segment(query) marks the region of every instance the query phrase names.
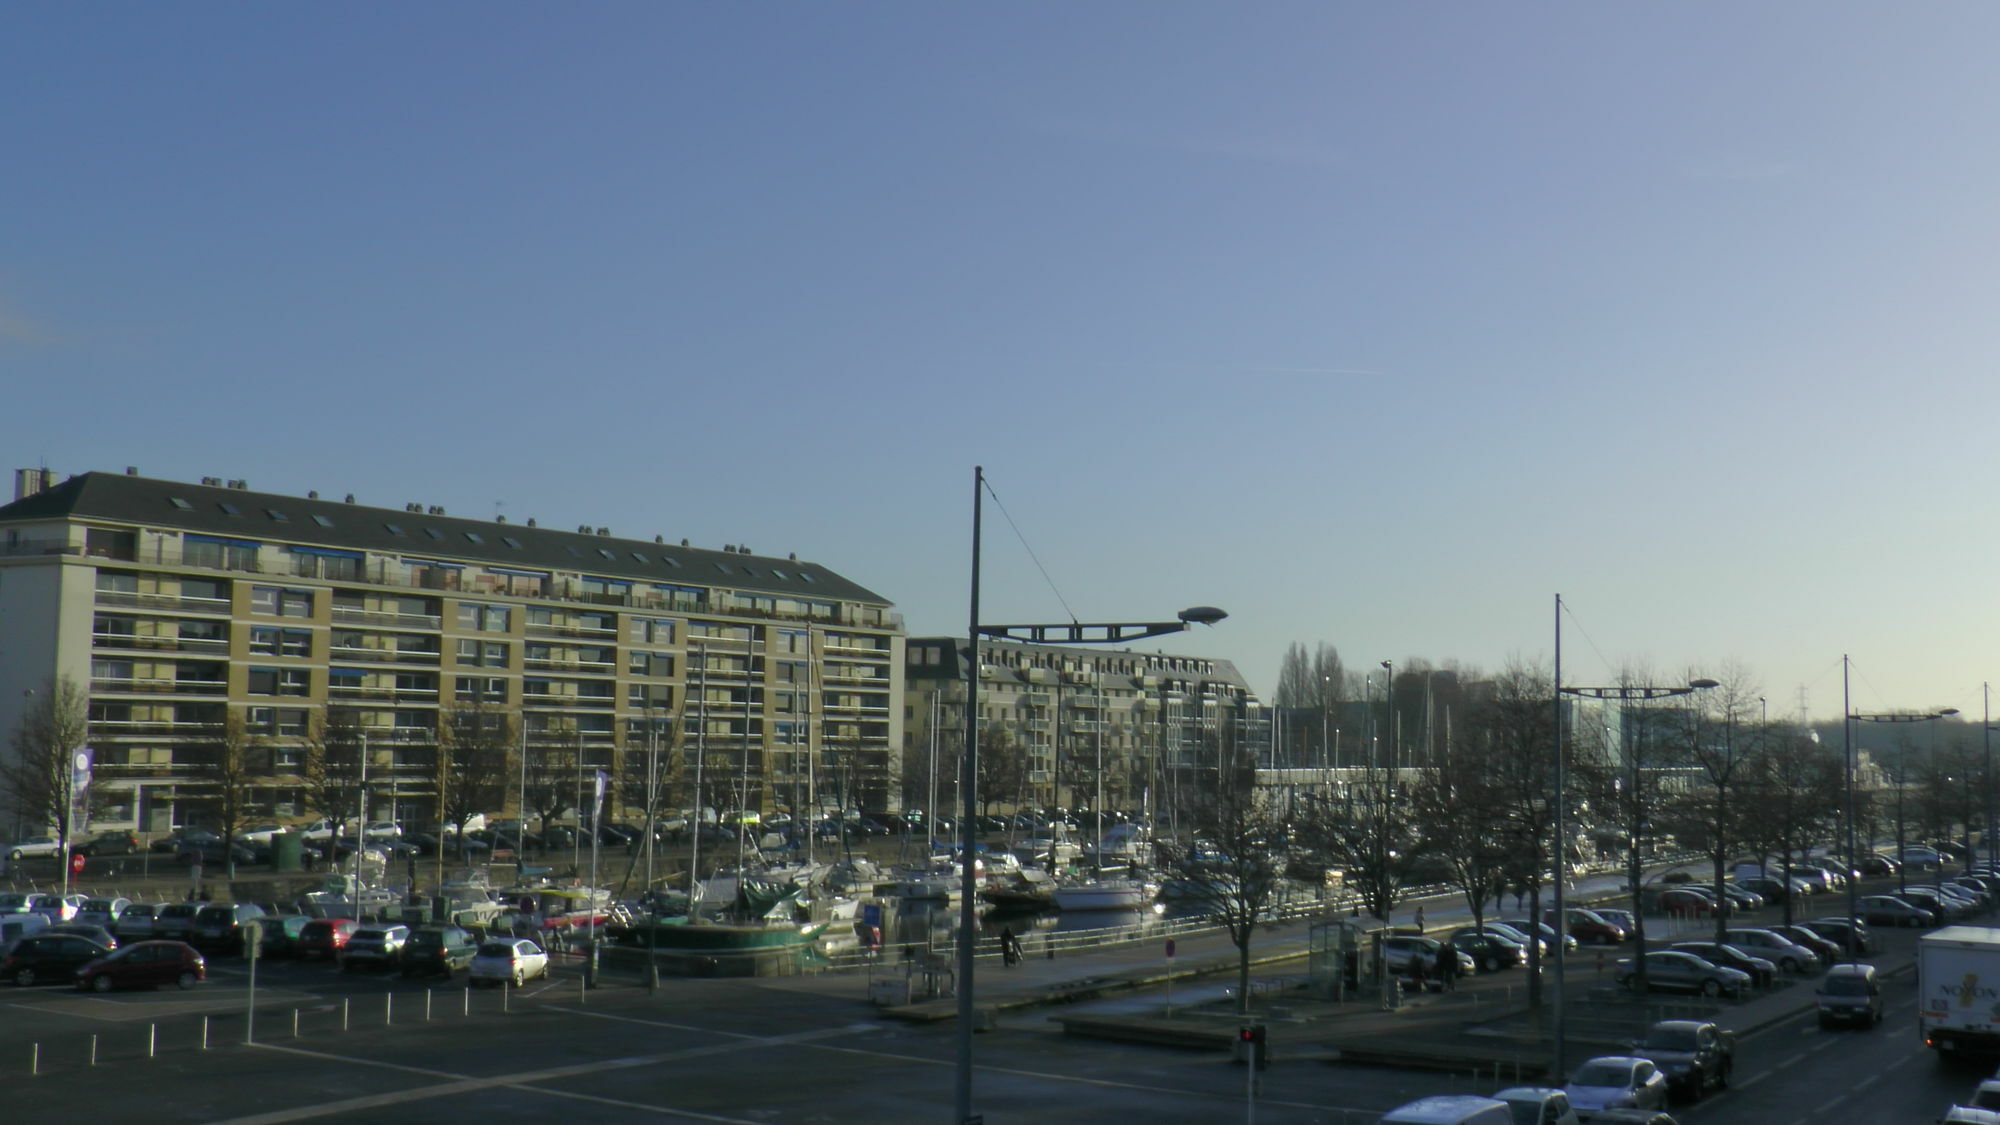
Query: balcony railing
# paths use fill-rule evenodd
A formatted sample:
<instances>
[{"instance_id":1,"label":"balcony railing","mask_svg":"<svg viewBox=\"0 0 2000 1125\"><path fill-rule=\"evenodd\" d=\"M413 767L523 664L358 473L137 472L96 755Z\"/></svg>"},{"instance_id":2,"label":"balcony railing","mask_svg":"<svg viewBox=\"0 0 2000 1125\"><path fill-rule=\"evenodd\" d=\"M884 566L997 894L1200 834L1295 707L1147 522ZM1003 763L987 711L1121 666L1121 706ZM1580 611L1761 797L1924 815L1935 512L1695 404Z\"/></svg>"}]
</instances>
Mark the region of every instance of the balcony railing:
<instances>
[{"instance_id":1,"label":"balcony railing","mask_svg":"<svg viewBox=\"0 0 2000 1125\"><path fill-rule=\"evenodd\" d=\"M436 630L441 628L442 620L439 615L408 614L390 611L360 609L342 606L334 606L331 611L331 618L335 623L384 625L416 629Z\"/></svg>"},{"instance_id":2,"label":"balcony railing","mask_svg":"<svg viewBox=\"0 0 2000 1125\"><path fill-rule=\"evenodd\" d=\"M97 605L130 608L161 609L224 616L231 614L231 605L229 600L156 593L146 593L98 589L95 600Z\"/></svg>"},{"instance_id":3,"label":"balcony railing","mask_svg":"<svg viewBox=\"0 0 2000 1125\"><path fill-rule=\"evenodd\" d=\"M92 633L93 648L135 650L153 652L168 651L193 652L217 655L227 654L229 646L227 640L185 638L163 635L108 633Z\"/></svg>"},{"instance_id":4,"label":"balcony railing","mask_svg":"<svg viewBox=\"0 0 2000 1125\"><path fill-rule=\"evenodd\" d=\"M226 694L227 681L187 680L167 678L94 678L90 681L92 693L116 694L120 693L141 694L156 694L217 695Z\"/></svg>"}]
</instances>

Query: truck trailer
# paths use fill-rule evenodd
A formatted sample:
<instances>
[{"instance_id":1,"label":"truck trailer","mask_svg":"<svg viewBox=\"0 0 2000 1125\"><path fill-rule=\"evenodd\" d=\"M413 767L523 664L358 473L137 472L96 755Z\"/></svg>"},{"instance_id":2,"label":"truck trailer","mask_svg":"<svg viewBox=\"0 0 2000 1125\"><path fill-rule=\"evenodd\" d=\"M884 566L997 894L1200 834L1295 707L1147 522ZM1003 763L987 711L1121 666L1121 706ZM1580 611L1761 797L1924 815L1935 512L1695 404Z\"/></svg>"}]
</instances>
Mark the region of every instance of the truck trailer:
<instances>
[{"instance_id":1,"label":"truck trailer","mask_svg":"<svg viewBox=\"0 0 2000 1125\"><path fill-rule=\"evenodd\" d=\"M2000 1055L2000 928L1958 925L1941 929L1921 936L1917 955L1918 1025L1925 1045L1943 1053Z\"/></svg>"}]
</instances>

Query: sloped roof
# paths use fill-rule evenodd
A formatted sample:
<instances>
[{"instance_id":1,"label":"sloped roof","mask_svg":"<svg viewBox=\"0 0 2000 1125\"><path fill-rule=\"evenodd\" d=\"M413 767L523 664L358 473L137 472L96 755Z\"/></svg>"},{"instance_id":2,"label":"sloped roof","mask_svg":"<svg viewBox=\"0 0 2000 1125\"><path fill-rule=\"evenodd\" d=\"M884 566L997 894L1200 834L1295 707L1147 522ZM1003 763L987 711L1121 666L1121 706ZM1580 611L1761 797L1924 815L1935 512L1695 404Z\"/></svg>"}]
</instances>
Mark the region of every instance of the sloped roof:
<instances>
[{"instance_id":1,"label":"sloped roof","mask_svg":"<svg viewBox=\"0 0 2000 1125\"><path fill-rule=\"evenodd\" d=\"M888 606L889 600L816 563L411 511L102 472L86 472L0 508L0 523L60 518L98 520L221 537L493 565L513 569L569 572L648 583L687 585Z\"/></svg>"}]
</instances>

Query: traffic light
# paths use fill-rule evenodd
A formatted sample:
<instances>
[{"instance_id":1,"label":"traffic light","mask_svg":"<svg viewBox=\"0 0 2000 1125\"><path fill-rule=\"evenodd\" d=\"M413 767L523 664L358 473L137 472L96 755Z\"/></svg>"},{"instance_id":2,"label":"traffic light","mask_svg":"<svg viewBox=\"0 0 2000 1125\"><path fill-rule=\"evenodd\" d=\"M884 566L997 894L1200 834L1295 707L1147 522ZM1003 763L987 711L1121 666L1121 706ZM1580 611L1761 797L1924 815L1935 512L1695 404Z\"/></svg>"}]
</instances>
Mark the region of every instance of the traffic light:
<instances>
[{"instance_id":1,"label":"traffic light","mask_svg":"<svg viewBox=\"0 0 2000 1125\"><path fill-rule=\"evenodd\" d=\"M1266 1043L1266 1027L1260 1024L1239 1026L1238 1043L1238 1052L1254 1063L1255 1067L1260 1070L1268 1068L1269 1059Z\"/></svg>"}]
</instances>

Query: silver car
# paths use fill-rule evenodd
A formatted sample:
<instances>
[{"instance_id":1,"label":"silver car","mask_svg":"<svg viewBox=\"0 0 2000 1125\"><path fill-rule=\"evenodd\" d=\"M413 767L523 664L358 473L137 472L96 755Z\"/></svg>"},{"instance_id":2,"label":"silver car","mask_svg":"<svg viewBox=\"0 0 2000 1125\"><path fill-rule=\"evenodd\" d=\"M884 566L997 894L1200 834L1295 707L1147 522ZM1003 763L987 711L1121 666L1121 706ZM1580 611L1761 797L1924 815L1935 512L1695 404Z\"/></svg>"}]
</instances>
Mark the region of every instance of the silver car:
<instances>
[{"instance_id":1,"label":"silver car","mask_svg":"<svg viewBox=\"0 0 2000 1125\"><path fill-rule=\"evenodd\" d=\"M1820 957L1811 950L1794 942L1771 930L1760 928L1730 928L1725 931L1727 943L1754 955L1771 961L1787 973L1816 973L1820 967Z\"/></svg>"},{"instance_id":2,"label":"silver car","mask_svg":"<svg viewBox=\"0 0 2000 1125\"><path fill-rule=\"evenodd\" d=\"M397 966L400 962L402 949L410 934L410 927L400 924L365 926L354 932L338 956L343 971L353 971L363 967L383 969Z\"/></svg>"}]
</instances>

